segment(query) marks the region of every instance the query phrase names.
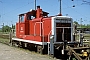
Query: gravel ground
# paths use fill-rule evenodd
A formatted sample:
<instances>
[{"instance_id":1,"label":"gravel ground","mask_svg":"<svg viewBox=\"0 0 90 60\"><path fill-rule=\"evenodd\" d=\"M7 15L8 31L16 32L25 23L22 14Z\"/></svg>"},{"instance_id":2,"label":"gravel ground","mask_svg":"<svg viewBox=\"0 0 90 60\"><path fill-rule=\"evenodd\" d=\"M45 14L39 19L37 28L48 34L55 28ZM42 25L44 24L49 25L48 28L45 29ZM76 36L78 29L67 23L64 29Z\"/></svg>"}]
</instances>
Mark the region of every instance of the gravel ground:
<instances>
[{"instance_id":1,"label":"gravel ground","mask_svg":"<svg viewBox=\"0 0 90 60\"><path fill-rule=\"evenodd\" d=\"M4 44L0 43L0 60L56 60L58 59L50 58L50 57L46 55L42 55L37 53L26 50L19 48L12 47Z\"/></svg>"}]
</instances>

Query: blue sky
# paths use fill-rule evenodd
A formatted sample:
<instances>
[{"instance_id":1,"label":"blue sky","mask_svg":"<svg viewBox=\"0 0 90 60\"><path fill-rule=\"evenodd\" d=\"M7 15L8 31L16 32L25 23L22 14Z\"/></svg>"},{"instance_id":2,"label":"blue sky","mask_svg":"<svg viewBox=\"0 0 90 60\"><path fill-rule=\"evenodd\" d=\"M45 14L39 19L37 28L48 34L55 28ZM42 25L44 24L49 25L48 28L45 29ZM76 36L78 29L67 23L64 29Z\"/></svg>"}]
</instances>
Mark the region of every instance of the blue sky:
<instances>
[{"instance_id":1,"label":"blue sky","mask_svg":"<svg viewBox=\"0 0 90 60\"><path fill-rule=\"evenodd\" d=\"M30 9L34 9L34 0L0 0L0 25L2 25L2 23L6 23L4 24L7 25L11 26L11 24L15 24L18 20L18 15L22 13L24 13L30 11ZM69 0L62 0L62 15L67 15L72 17L75 22L76 20L79 24L80 22L81 17L83 21L82 23L85 24L90 24L90 11L89 13L90 9L90 3L88 4L84 4L83 0L73 0L75 1ZM43 10L47 12L49 12L49 16L53 15L57 15L58 14L60 10L59 5L59 1L57 0L37 0L37 5L40 5ZM85 1L86 1L90 2L90 0L84 0ZM71 7L74 5L75 5L75 7Z\"/></svg>"}]
</instances>

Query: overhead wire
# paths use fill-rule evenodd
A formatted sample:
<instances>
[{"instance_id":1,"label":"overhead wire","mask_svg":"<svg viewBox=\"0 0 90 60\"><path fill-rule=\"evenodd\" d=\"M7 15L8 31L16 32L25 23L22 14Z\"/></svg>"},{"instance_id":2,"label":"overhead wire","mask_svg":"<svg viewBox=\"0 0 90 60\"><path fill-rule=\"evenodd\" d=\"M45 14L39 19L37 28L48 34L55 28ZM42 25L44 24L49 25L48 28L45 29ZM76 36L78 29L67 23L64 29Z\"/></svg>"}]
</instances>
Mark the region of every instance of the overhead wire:
<instances>
[{"instance_id":1,"label":"overhead wire","mask_svg":"<svg viewBox=\"0 0 90 60\"><path fill-rule=\"evenodd\" d=\"M5 14L18 10L30 4L31 3L32 5L32 2L31 2L27 4L19 7L8 12L3 14L3 15L7 15Z\"/></svg>"},{"instance_id":2,"label":"overhead wire","mask_svg":"<svg viewBox=\"0 0 90 60\"><path fill-rule=\"evenodd\" d=\"M8 12L3 14L4 15L8 14L6 15L8 15L7 18L9 16L8 13L10 13L14 11L18 10L28 5L33 3L35 1L33 1L29 3L29 0L27 4L17 8L12 10Z\"/></svg>"},{"instance_id":3,"label":"overhead wire","mask_svg":"<svg viewBox=\"0 0 90 60\"><path fill-rule=\"evenodd\" d=\"M9 13L13 11L15 11L24 7L27 5L29 5L31 3L33 2L31 2L27 4L17 8L12 10L9 12L2 14L5 15L8 13ZM69 7L66 8L73 8L71 7L67 6ZM78 5L77 5L75 6L80 6ZM66 9L65 7L64 9ZM80 3L80 5L81 5L81 4Z\"/></svg>"},{"instance_id":4,"label":"overhead wire","mask_svg":"<svg viewBox=\"0 0 90 60\"><path fill-rule=\"evenodd\" d=\"M87 19L83 19L83 21L87 21L88 22L87 18L88 20L89 18L84 15L83 14L79 12L74 9L75 10L71 10L73 11L77 13L77 14L86 18ZM78 5L74 4L77 6L81 6L83 4L76 4ZM73 8L71 7L66 4L65 2L66 6L68 6L67 8ZM66 9L65 7L64 9Z\"/></svg>"},{"instance_id":5,"label":"overhead wire","mask_svg":"<svg viewBox=\"0 0 90 60\"><path fill-rule=\"evenodd\" d=\"M1 15L6 15L4 16L6 17L12 17L8 15L8 14L12 12L20 9L28 5L33 3L34 1L31 2L27 1L29 2L25 5L19 7L8 12ZM17 19L13 17L12 18L14 18L14 20ZM10 20L12 21L13 19ZM4 22L4 21L3 20L3 22ZM5 22L6 22L6 21L5 20ZM16 21L14 21L14 22L15 22ZM3 17L3 16L2 16L2 17Z\"/></svg>"},{"instance_id":6,"label":"overhead wire","mask_svg":"<svg viewBox=\"0 0 90 60\"><path fill-rule=\"evenodd\" d=\"M71 10L74 11L80 15L81 16L83 16L87 18L87 17L82 14L79 12L78 12L74 9L75 10ZM69 7L66 3L64 2L66 5L67 6L68 6L67 8L71 8L73 7ZM83 4L78 5L80 4L78 4L74 6L79 6Z\"/></svg>"}]
</instances>

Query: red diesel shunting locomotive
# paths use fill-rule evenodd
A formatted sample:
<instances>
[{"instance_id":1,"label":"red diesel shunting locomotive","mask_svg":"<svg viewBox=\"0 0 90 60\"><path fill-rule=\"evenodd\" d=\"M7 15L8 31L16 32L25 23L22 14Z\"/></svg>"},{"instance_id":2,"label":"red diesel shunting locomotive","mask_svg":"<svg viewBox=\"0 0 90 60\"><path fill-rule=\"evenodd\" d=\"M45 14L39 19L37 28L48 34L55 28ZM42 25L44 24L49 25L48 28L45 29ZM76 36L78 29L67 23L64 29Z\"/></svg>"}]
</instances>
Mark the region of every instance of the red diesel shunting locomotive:
<instances>
[{"instance_id":1,"label":"red diesel shunting locomotive","mask_svg":"<svg viewBox=\"0 0 90 60\"><path fill-rule=\"evenodd\" d=\"M19 15L19 20L16 24L16 38L12 38L12 44L17 44L19 46L27 47L31 48L31 49L36 48L37 52L41 52L39 53L45 52L43 53L48 52L48 54L54 55L55 53L55 51L53 51L59 47L59 52L61 52L57 54L59 54L61 53L62 50L63 52L63 47L61 46L65 39L66 40L68 41L66 42L72 42L73 40L73 33L72 35L73 31L72 27L73 23L72 18L67 16L59 16L62 14L55 16L50 16L49 18L48 14L50 13L42 11L43 10L39 7L41 6L39 6L38 5L36 10L32 10L26 13L22 14ZM33 45L33 48L32 47Z\"/></svg>"}]
</instances>

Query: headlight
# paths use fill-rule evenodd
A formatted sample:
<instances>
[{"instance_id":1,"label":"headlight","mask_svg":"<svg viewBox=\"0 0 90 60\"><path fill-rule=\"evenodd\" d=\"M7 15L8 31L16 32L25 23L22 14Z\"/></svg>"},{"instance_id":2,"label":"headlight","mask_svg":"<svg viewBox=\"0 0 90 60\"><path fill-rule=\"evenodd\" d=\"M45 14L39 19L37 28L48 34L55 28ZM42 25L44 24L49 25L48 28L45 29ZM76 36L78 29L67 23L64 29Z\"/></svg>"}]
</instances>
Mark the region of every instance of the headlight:
<instances>
[{"instance_id":1,"label":"headlight","mask_svg":"<svg viewBox=\"0 0 90 60\"><path fill-rule=\"evenodd\" d=\"M50 38L50 40L54 39L54 35L51 35Z\"/></svg>"},{"instance_id":2,"label":"headlight","mask_svg":"<svg viewBox=\"0 0 90 60\"><path fill-rule=\"evenodd\" d=\"M81 50L82 54L84 51L85 50Z\"/></svg>"}]
</instances>

